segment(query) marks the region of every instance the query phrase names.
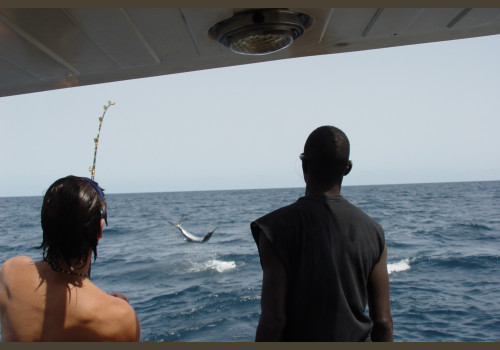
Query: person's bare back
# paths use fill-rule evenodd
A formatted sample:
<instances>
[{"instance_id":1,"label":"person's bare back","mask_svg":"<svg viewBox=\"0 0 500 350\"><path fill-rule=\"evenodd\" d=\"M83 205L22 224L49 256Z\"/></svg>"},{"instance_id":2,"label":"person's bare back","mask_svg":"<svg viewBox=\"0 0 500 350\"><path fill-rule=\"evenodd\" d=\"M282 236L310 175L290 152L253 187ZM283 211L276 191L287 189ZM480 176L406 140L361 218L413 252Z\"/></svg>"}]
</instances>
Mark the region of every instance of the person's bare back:
<instances>
[{"instance_id":1,"label":"person's bare back","mask_svg":"<svg viewBox=\"0 0 500 350\"><path fill-rule=\"evenodd\" d=\"M140 326L135 311L126 301L106 293L101 290L85 277L69 275L55 271L44 261L35 262L27 257L16 257L5 261L0 272L0 302L2 334L3 341L21 341L25 342L40 341L140 341Z\"/></svg>"},{"instance_id":2,"label":"person's bare back","mask_svg":"<svg viewBox=\"0 0 500 350\"><path fill-rule=\"evenodd\" d=\"M119 293L107 294L101 290L90 281L91 262L97 258L97 244L103 236L103 227L107 220L107 206L103 189L92 179L69 175L54 182L45 193L41 210L42 243L38 248L42 249L42 260L35 262L29 257L19 256L7 260L0 269L0 312L2 340L27 342L42 341L121 341L140 341L140 324L136 314L125 296Z\"/></svg>"}]
</instances>

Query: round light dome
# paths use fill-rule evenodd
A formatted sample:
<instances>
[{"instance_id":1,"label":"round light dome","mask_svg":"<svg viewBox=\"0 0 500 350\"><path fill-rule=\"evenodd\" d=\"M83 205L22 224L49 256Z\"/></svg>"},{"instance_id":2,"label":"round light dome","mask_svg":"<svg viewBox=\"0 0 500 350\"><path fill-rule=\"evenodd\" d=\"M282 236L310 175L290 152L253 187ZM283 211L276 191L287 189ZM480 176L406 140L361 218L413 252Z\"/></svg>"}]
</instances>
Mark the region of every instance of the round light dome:
<instances>
[{"instance_id":1,"label":"round light dome","mask_svg":"<svg viewBox=\"0 0 500 350\"><path fill-rule=\"evenodd\" d=\"M310 22L310 17L307 15L286 10L272 9L254 10L237 13L232 17L216 24L210 28L210 32L217 40L221 44L229 48L234 52L239 54L256 55L262 55L272 53L289 47L293 42L297 38L304 32L306 27Z\"/></svg>"},{"instance_id":2,"label":"round light dome","mask_svg":"<svg viewBox=\"0 0 500 350\"><path fill-rule=\"evenodd\" d=\"M229 44L232 51L240 54L259 55L271 53L281 50L291 45L294 39L292 34L288 31L284 30L260 30L258 31L253 31L249 33L244 33L238 36L233 37Z\"/></svg>"}]
</instances>

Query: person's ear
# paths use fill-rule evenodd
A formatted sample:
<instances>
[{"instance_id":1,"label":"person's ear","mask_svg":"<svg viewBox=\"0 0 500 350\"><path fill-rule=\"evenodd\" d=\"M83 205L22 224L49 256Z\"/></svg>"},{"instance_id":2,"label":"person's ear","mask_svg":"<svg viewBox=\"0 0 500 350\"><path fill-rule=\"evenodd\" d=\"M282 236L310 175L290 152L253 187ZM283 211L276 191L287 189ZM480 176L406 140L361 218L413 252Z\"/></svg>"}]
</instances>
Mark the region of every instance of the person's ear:
<instances>
[{"instance_id":1,"label":"person's ear","mask_svg":"<svg viewBox=\"0 0 500 350\"><path fill-rule=\"evenodd\" d=\"M101 219L100 224L100 229L99 233L97 237L98 241L100 240L98 239L101 239L103 234L102 234L104 223L104 219Z\"/></svg>"},{"instance_id":2,"label":"person's ear","mask_svg":"<svg viewBox=\"0 0 500 350\"><path fill-rule=\"evenodd\" d=\"M302 160L302 168L304 180L307 184L308 181L308 164L306 160Z\"/></svg>"},{"instance_id":3,"label":"person's ear","mask_svg":"<svg viewBox=\"0 0 500 350\"><path fill-rule=\"evenodd\" d=\"M345 176L349 174L352 169L353 165L352 161L350 160L349 160L347 165L346 168L344 175Z\"/></svg>"},{"instance_id":4,"label":"person's ear","mask_svg":"<svg viewBox=\"0 0 500 350\"><path fill-rule=\"evenodd\" d=\"M307 173L307 162L306 160L302 160L302 169L304 174Z\"/></svg>"}]
</instances>

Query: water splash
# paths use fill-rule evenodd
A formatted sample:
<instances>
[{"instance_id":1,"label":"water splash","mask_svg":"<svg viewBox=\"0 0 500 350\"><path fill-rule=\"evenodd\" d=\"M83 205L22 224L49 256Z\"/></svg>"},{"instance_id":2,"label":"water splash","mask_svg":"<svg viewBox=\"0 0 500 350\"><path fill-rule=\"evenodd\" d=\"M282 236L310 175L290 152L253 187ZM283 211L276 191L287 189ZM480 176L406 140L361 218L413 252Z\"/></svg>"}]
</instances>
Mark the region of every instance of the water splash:
<instances>
[{"instance_id":1,"label":"water splash","mask_svg":"<svg viewBox=\"0 0 500 350\"><path fill-rule=\"evenodd\" d=\"M220 273L221 273L233 270L237 267L234 261L222 261L214 259L203 263L195 264L190 270L190 272L198 272L208 270L214 270Z\"/></svg>"},{"instance_id":2,"label":"water splash","mask_svg":"<svg viewBox=\"0 0 500 350\"><path fill-rule=\"evenodd\" d=\"M399 262L387 264L388 273L391 274L395 272L399 272L403 271L408 270L411 268L410 265L410 260L408 259L404 259L400 261Z\"/></svg>"}]
</instances>

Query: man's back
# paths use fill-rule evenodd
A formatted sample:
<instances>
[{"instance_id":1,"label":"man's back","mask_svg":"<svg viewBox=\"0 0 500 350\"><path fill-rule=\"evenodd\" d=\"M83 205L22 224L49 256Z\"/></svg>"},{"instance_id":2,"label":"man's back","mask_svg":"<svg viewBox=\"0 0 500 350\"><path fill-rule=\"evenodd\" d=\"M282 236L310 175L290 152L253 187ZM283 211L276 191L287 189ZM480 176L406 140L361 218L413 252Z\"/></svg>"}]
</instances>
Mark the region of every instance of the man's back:
<instances>
[{"instance_id":1,"label":"man's back","mask_svg":"<svg viewBox=\"0 0 500 350\"><path fill-rule=\"evenodd\" d=\"M280 209L257 220L252 228L256 242L259 243L258 232L263 232L280 258L287 275L286 322L282 340L291 341L358 341L366 339L371 331L372 323L369 316L364 313L367 302L367 287L369 275L373 267L379 260L385 244L382 228L361 211L340 196L306 196L289 206Z\"/></svg>"},{"instance_id":2,"label":"man's back","mask_svg":"<svg viewBox=\"0 0 500 350\"><path fill-rule=\"evenodd\" d=\"M256 341L365 341L369 335L373 341L393 341L392 315L390 311L389 284L387 269L387 248L382 228L362 211L346 201L340 194L343 178L351 172L353 164L349 159L350 143L344 132L336 127L325 125L314 130L306 140L303 153L299 155L306 184L305 196L293 204L282 208L251 223L252 234L258 247L263 272L261 302L261 313L256 334ZM367 304L369 308L369 315L365 310Z\"/></svg>"},{"instance_id":3,"label":"man's back","mask_svg":"<svg viewBox=\"0 0 500 350\"><path fill-rule=\"evenodd\" d=\"M17 257L8 260L4 263L0 272L0 308L2 316L2 341L140 341L140 326L134 310L126 301L112 296L102 291L88 279L53 271L47 263L42 261L36 262L27 257Z\"/></svg>"}]
</instances>

